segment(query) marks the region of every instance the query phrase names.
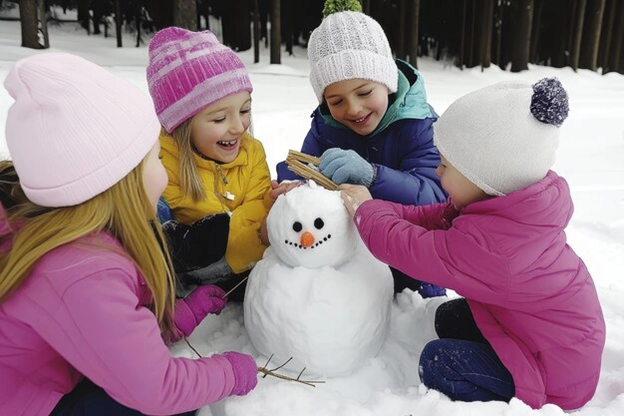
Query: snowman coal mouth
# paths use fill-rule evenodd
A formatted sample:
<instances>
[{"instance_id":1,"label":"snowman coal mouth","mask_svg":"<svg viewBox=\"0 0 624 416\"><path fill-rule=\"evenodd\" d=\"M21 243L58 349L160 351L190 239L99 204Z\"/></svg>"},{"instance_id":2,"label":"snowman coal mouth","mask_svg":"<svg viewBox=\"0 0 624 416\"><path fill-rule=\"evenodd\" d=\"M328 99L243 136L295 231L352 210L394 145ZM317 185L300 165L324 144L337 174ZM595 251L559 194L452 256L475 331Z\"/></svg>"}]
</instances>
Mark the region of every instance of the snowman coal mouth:
<instances>
[{"instance_id":1,"label":"snowman coal mouth","mask_svg":"<svg viewBox=\"0 0 624 416\"><path fill-rule=\"evenodd\" d=\"M318 240L312 245L308 247L306 247L296 242L292 242L288 240L284 240L284 244L292 246L296 248L305 250L308 249L313 249L319 246L331 239L331 234L328 234L328 235Z\"/></svg>"}]
</instances>

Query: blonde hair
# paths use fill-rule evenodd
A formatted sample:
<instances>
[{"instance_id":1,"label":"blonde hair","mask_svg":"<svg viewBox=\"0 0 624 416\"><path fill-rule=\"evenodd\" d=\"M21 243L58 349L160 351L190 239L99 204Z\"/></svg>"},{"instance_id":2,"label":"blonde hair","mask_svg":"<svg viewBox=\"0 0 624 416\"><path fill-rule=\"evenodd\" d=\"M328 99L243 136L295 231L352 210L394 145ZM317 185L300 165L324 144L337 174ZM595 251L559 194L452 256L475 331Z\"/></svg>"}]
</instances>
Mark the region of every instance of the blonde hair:
<instances>
[{"instance_id":1,"label":"blonde hair","mask_svg":"<svg viewBox=\"0 0 624 416\"><path fill-rule=\"evenodd\" d=\"M19 196L19 183L11 180L12 163L0 163L0 188L3 204L11 199L6 195L16 195L15 203L6 206L9 223L19 227L13 238L11 251L0 253L0 304L4 301L18 288L41 257L55 248L90 234L108 230L123 246L123 253L134 263L144 278L153 296L153 302L150 306L163 330L171 329L175 298L175 286L173 267L166 246L165 238L143 184L144 160L120 181L104 192L85 202L75 206L56 208L45 208L38 206ZM115 247L100 243L102 248L118 251Z\"/></svg>"},{"instance_id":2,"label":"blonde hair","mask_svg":"<svg viewBox=\"0 0 624 416\"><path fill-rule=\"evenodd\" d=\"M193 118L191 117L175 128L171 135L177 145L179 153L178 165L181 190L184 195L190 195L194 202L198 202L204 199L206 195L204 184L200 176L196 165L194 161L194 152L191 135L191 127ZM167 134L163 127L163 133Z\"/></svg>"},{"instance_id":3,"label":"blonde hair","mask_svg":"<svg viewBox=\"0 0 624 416\"><path fill-rule=\"evenodd\" d=\"M179 155L178 164L181 190L184 195L190 195L193 201L198 202L202 200L206 197L205 185L194 162L194 151L192 142L191 131L193 116L175 128L170 135L163 127L160 134L165 135L172 137L178 148ZM243 133L242 138L247 138L251 137L253 129L253 123L250 115L250 124L247 130Z\"/></svg>"}]
</instances>

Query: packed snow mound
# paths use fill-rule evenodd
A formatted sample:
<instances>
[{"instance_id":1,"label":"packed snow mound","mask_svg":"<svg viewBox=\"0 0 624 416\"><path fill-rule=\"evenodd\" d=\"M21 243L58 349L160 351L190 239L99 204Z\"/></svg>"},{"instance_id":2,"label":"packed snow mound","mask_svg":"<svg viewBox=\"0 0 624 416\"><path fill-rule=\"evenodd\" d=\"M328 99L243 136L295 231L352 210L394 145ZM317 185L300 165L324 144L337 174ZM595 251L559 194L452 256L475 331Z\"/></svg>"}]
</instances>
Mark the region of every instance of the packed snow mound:
<instances>
[{"instance_id":1,"label":"packed snow mound","mask_svg":"<svg viewBox=\"0 0 624 416\"><path fill-rule=\"evenodd\" d=\"M267 223L271 245L250 274L244 301L244 323L252 344L260 354L267 357L274 355L273 364L293 358L289 367L322 376L334 376L348 374L356 370L378 353L385 339L388 330L393 292L393 282L390 269L371 255L363 244L343 203L339 192L326 190L310 183L296 188L278 198L269 214Z\"/></svg>"}]
</instances>

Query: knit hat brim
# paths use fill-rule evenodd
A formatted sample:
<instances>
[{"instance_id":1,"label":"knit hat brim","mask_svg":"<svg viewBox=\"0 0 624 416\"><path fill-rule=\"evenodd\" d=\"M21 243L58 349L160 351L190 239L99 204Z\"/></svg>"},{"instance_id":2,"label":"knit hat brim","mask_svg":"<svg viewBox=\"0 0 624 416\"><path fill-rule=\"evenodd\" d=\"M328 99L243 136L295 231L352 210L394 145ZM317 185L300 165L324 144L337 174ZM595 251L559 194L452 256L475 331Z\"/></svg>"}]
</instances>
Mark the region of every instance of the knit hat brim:
<instances>
[{"instance_id":1,"label":"knit hat brim","mask_svg":"<svg viewBox=\"0 0 624 416\"><path fill-rule=\"evenodd\" d=\"M319 102L323 102L323 98L324 90L330 85L342 81L356 79L360 79L372 81L386 86L391 94L398 90L398 68L394 60L369 51L360 51L346 50L339 53L327 56L314 63L311 67L311 71L310 82Z\"/></svg>"},{"instance_id":2,"label":"knit hat brim","mask_svg":"<svg viewBox=\"0 0 624 416\"><path fill-rule=\"evenodd\" d=\"M64 53L44 53L22 59L15 64L7 76L4 85L15 101L8 111L6 126L7 145L22 187L29 200L41 206L58 207L77 205L105 191L123 178L140 163L157 141L160 127L149 97L132 84L97 65L77 56Z\"/></svg>"}]
</instances>

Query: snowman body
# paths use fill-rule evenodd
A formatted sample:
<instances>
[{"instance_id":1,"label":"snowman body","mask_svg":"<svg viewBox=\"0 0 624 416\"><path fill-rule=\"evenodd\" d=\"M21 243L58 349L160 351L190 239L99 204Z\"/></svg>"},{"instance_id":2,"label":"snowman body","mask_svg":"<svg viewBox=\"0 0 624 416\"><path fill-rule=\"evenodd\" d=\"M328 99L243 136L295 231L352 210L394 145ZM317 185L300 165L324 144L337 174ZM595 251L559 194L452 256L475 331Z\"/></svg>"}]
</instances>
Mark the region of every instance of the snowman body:
<instances>
[{"instance_id":1,"label":"snowman body","mask_svg":"<svg viewBox=\"0 0 624 416\"><path fill-rule=\"evenodd\" d=\"M274 355L273 363L277 364L292 358L292 367L323 376L332 376L348 374L359 368L378 353L385 339L388 330L393 292L393 282L390 269L371 255L362 242L343 204L339 191L330 191L308 184L296 188L278 198L270 212L267 221L271 245L250 274L244 301L244 322L251 341L259 353L267 357Z\"/></svg>"}]
</instances>

